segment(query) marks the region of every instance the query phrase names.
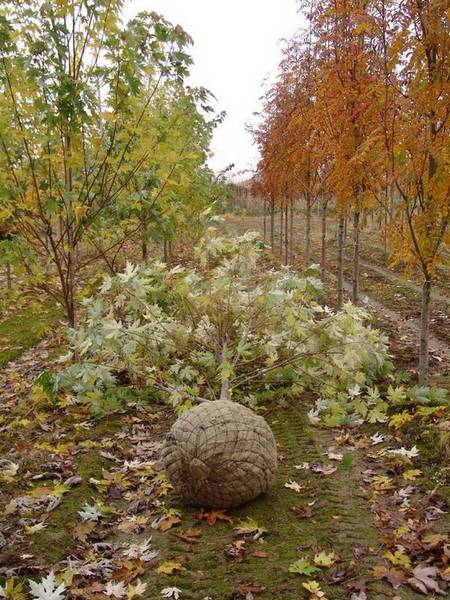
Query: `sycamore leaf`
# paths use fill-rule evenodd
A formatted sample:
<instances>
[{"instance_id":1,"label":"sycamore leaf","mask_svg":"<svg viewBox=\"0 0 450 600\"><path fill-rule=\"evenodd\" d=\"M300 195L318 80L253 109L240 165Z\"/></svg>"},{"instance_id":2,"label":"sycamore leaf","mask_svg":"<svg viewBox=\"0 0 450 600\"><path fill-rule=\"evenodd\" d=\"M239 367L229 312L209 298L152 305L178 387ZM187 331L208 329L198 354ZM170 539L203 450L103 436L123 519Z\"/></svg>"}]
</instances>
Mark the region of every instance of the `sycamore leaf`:
<instances>
[{"instance_id":1,"label":"sycamore leaf","mask_svg":"<svg viewBox=\"0 0 450 600\"><path fill-rule=\"evenodd\" d=\"M36 583L35 581L29 579L30 590L34 600L63 600L66 587L63 583L56 587L55 577L52 570L45 578L42 578L40 583Z\"/></svg>"},{"instance_id":2,"label":"sycamore leaf","mask_svg":"<svg viewBox=\"0 0 450 600\"><path fill-rule=\"evenodd\" d=\"M291 573L310 576L314 573L319 571L319 569L311 564L307 558L302 557L290 565L288 570Z\"/></svg>"},{"instance_id":3,"label":"sycamore leaf","mask_svg":"<svg viewBox=\"0 0 450 600\"><path fill-rule=\"evenodd\" d=\"M163 563L155 570L159 574L164 574L171 575L177 572L186 570L180 562L168 561Z\"/></svg>"}]
</instances>

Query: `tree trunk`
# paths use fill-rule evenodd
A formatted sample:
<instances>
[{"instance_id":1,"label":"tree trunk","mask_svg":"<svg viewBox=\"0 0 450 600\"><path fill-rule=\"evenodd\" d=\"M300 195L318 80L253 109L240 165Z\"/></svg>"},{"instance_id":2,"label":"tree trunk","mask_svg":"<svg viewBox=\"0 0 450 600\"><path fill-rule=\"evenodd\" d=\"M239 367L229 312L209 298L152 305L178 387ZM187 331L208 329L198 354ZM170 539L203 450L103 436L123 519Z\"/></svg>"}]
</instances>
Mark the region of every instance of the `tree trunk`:
<instances>
[{"instance_id":1,"label":"tree trunk","mask_svg":"<svg viewBox=\"0 0 450 600\"><path fill-rule=\"evenodd\" d=\"M6 275L7 289L10 290L12 289L11 269L11 266L9 262L6 262Z\"/></svg>"},{"instance_id":2,"label":"tree trunk","mask_svg":"<svg viewBox=\"0 0 450 600\"><path fill-rule=\"evenodd\" d=\"M343 268L344 260L343 262L344 240L345 220L342 216L339 220L338 237L338 280L337 291L338 295L337 302L339 310L342 306L343 302Z\"/></svg>"},{"instance_id":3,"label":"tree trunk","mask_svg":"<svg viewBox=\"0 0 450 600\"><path fill-rule=\"evenodd\" d=\"M326 276L326 248L327 226L327 203L325 199L322 202L321 227L321 279L324 285L325 284Z\"/></svg>"},{"instance_id":4,"label":"tree trunk","mask_svg":"<svg viewBox=\"0 0 450 600\"><path fill-rule=\"evenodd\" d=\"M424 281L422 288L422 301L421 312L420 335L419 367L419 386L423 387L427 385L428 375L429 351L429 328L430 314L431 292L432 281L428 276Z\"/></svg>"},{"instance_id":5,"label":"tree trunk","mask_svg":"<svg viewBox=\"0 0 450 600\"><path fill-rule=\"evenodd\" d=\"M305 268L309 267L311 260L311 198L309 190L306 195L306 225L305 236L306 240L305 257Z\"/></svg>"},{"instance_id":6,"label":"tree trunk","mask_svg":"<svg viewBox=\"0 0 450 600\"><path fill-rule=\"evenodd\" d=\"M284 211L283 210L283 206L280 206L280 255L282 258L283 254L283 215Z\"/></svg>"},{"instance_id":7,"label":"tree trunk","mask_svg":"<svg viewBox=\"0 0 450 600\"><path fill-rule=\"evenodd\" d=\"M357 303L359 299L359 287L360 265L360 212L356 209L354 213L353 228L353 244L354 248L353 257L353 276L352 299L353 303Z\"/></svg>"},{"instance_id":8,"label":"tree trunk","mask_svg":"<svg viewBox=\"0 0 450 600\"><path fill-rule=\"evenodd\" d=\"M287 265L289 264L289 238L288 217L289 217L288 210L288 206L287 202L284 209L285 213L285 258L284 262L286 266Z\"/></svg>"},{"instance_id":9,"label":"tree trunk","mask_svg":"<svg viewBox=\"0 0 450 600\"><path fill-rule=\"evenodd\" d=\"M266 199L264 199L263 204L263 224L264 238L264 242L266 242L267 233L266 216Z\"/></svg>"},{"instance_id":10,"label":"tree trunk","mask_svg":"<svg viewBox=\"0 0 450 600\"><path fill-rule=\"evenodd\" d=\"M142 261L147 261L148 257L148 249L147 236L148 234L145 219L141 219L142 229L142 240L141 245L142 257Z\"/></svg>"},{"instance_id":11,"label":"tree trunk","mask_svg":"<svg viewBox=\"0 0 450 600\"><path fill-rule=\"evenodd\" d=\"M271 204L270 225L270 239L272 252L274 252L275 248L274 234L275 224L275 202L273 197L271 200Z\"/></svg>"},{"instance_id":12,"label":"tree trunk","mask_svg":"<svg viewBox=\"0 0 450 600\"><path fill-rule=\"evenodd\" d=\"M292 197L290 200L290 220L289 253L289 260L291 265L293 263L294 255L293 237L294 233L293 222L294 218L293 199Z\"/></svg>"}]
</instances>

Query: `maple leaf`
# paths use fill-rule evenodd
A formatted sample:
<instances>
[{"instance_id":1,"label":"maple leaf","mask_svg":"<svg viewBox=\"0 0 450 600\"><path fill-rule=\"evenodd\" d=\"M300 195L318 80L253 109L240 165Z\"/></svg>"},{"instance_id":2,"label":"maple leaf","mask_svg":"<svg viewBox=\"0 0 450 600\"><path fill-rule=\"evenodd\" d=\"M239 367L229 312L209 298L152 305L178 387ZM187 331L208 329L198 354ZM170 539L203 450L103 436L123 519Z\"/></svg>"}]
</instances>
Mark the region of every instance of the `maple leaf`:
<instances>
[{"instance_id":1,"label":"maple leaf","mask_svg":"<svg viewBox=\"0 0 450 600\"><path fill-rule=\"evenodd\" d=\"M408 567L411 565L411 561L408 555L404 551L403 549L399 548L393 553L390 551L385 552L383 556L393 564L397 566L401 566Z\"/></svg>"},{"instance_id":2,"label":"maple leaf","mask_svg":"<svg viewBox=\"0 0 450 600\"><path fill-rule=\"evenodd\" d=\"M84 522L73 524L75 523L70 523L66 526L70 533L73 538L82 542L85 542L87 538L94 530L96 526L96 521L82 521Z\"/></svg>"},{"instance_id":3,"label":"maple leaf","mask_svg":"<svg viewBox=\"0 0 450 600\"><path fill-rule=\"evenodd\" d=\"M41 522L31 526L25 526L24 529L26 534L29 535L33 535L38 532L41 531L47 527L47 523Z\"/></svg>"},{"instance_id":4,"label":"maple leaf","mask_svg":"<svg viewBox=\"0 0 450 600\"><path fill-rule=\"evenodd\" d=\"M166 598L174 598L175 600L179 600L183 591L176 587L169 587L162 590L161 591L161 595Z\"/></svg>"},{"instance_id":5,"label":"maple leaf","mask_svg":"<svg viewBox=\"0 0 450 600\"><path fill-rule=\"evenodd\" d=\"M123 550L123 555L130 559L138 559L144 562L148 562L154 559L159 553L159 551L150 550L150 544L152 539L151 537L139 544L132 544L127 548Z\"/></svg>"},{"instance_id":6,"label":"maple leaf","mask_svg":"<svg viewBox=\"0 0 450 600\"><path fill-rule=\"evenodd\" d=\"M44 578L42 578L40 584L32 580L28 580L31 592L34 600L61 600L64 598L64 594L66 587L64 583L63 583L56 587L54 572L52 571Z\"/></svg>"},{"instance_id":7,"label":"maple leaf","mask_svg":"<svg viewBox=\"0 0 450 600\"><path fill-rule=\"evenodd\" d=\"M6 580L5 586L0 586L0 597L9 600L26 600L26 594L23 588L23 584L20 582L15 582L14 577Z\"/></svg>"},{"instance_id":8,"label":"maple leaf","mask_svg":"<svg viewBox=\"0 0 450 600\"><path fill-rule=\"evenodd\" d=\"M439 570L435 567L424 567L419 565L413 569L413 577L409 578L408 581L409 585L414 589L426 595L431 591L440 595L446 595L445 591L441 589L436 580L439 575Z\"/></svg>"},{"instance_id":9,"label":"maple leaf","mask_svg":"<svg viewBox=\"0 0 450 600\"><path fill-rule=\"evenodd\" d=\"M422 471L418 469L410 469L405 471L402 475L403 479L407 481L412 481L414 480L422 474Z\"/></svg>"},{"instance_id":10,"label":"maple leaf","mask_svg":"<svg viewBox=\"0 0 450 600\"><path fill-rule=\"evenodd\" d=\"M284 484L284 487L295 491L298 493L302 490L304 486L290 479L289 481Z\"/></svg>"},{"instance_id":11,"label":"maple leaf","mask_svg":"<svg viewBox=\"0 0 450 600\"><path fill-rule=\"evenodd\" d=\"M290 573L294 573L297 574L310 576L314 573L319 571L318 567L313 566L307 558L303 557L291 563L288 569Z\"/></svg>"},{"instance_id":12,"label":"maple leaf","mask_svg":"<svg viewBox=\"0 0 450 600\"><path fill-rule=\"evenodd\" d=\"M402 584L406 582L406 576L402 571L394 569L389 569L382 565L377 565L372 568L373 576L377 579L387 579L394 589L398 589Z\"/></svg>"},{"instance_id":13,"label":"maple leaf","mask_svg":"<svg viewBox=\"0 0 450 600\"><path fill-rule=\"evenodd\" d=\"M232 518L226 514L224 510L219 510L207 512L200 510L193 515L196 520L201 520L205 519L210 526L214 526L218 520L224 521L232 524L233 522Z\"/></svg>"},{"instance_id":14,"label":"maple leaf","mask_svg":"<svg viewBox=\"0 0 450 600\"><path fill-rule=\"evenodd\" d=\"M338 559L337 555L333 552L328 554L323 551L314 556L313 562L317 565L323 567L329 568L336 563Z\"/></svg>"},{"instance_id":15,"label":"maple leaf","mask_svg":"<svg viewBox=\"0 0 450 600\"><path fill-rule=\"evenodd\" d=\"M104 516L102 512L95 506L92 506L88 504L85 504L82 510L77 512L83 521L97 521Z\"/></svg>"},{"instance_id":16,"label":"maple leaf","mask_svg":"<svg viewBox=\"0 0 450 600\"><path fill-rule=\"evenodd\" d=\"M181 563L172 561L167 561L160 565L155 571L159 574L164 574L171 575L179 571L185 571L186 569Z\"/></svg>"},{"instance_id":17,"label":"maple leaf","mask_svg":"<svg viewBox=\"0 0 450 600\"><path fill-rule=\"evenodd\" d=\"M158 529L163 532L167 531L175 525L181 522L181 518L175 515L172 515L168 517L159 522L157 529Z\"/></svg>"},{"instance_id":18,"label":"maple leaf","mask_svg":"<svg viewBox=\"0 0 450 600\"><path fill-rule=\"evenodd\" d=\"M132 600L134 598L138 596L142 596L146 590L147 586L147 583L142 582L139 578L136 583L137 584L129 584L127 590L127 594L128 600Z\"/></svg>"},{"instance_id":19,"label":"maple leaf","mask_svg":"<svg viewBox=\"0 0 450 600\"><path fill-rule=\"evenodd\" d=\"M105 594L112 597L119 598L127 596L127 590L123 581L115 582L109 581L105 587Z\"/></svg>"},{"instance_id":20,"label":"maple leaf","mask_svg":"<svg viewBox=\"0 0 450 600\"><path fill-rule=\"evenodd\" d=\"M175 534L178 538L189 543L199 543L202 536L202 533L200 529L191 528L191 529L177 531Z\"/></svg>"},{"instance_id":21,"label":"maple leaf","mask_svg":"<svg viewBox=\"0 0 450 600\"><path fill-rule=\"evenodd\" d=\"M313 580L306 582L302 582L302 587L306 589L310 593L313 598L321 598L322 600L326 600L325 595L325 593L321 590L320 585L317 581Z\"/></svg>"},{"instance_id":22,"label":"maple leaf","mask_svg":"<svg viewBox=\"0 0 450 600\"><path fill-rule=\"evenodd\" d=\"M385 437L377 432L373 435L370 438L373 446L384 442L385 441Z\"/></svg>"},{"instance_id":23,"label":"maple leaf","mask_svg":"<svg viewBox=\"0 0 450 600\"><path fill-rule=\"evenodd\" d=\"M257 539L266 533L268 533L267 529L259 526L257 522L253 519L247 516L247 519L240 522L237 527L234 528L237 532L238 535L246 535L253 534L253 539Z\"/></svg>"}]
</instances>

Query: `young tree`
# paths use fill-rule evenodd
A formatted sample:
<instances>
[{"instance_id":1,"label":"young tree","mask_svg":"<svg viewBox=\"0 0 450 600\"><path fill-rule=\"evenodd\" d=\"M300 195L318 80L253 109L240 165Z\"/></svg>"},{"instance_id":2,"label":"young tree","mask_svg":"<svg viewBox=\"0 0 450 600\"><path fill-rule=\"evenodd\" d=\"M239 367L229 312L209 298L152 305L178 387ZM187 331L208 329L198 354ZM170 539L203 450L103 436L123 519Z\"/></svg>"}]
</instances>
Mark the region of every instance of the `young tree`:
<instances>
[{"instance_id":1,"label":"young tree","mask_svg":"<svg viewBox=\"0 0 450 600\"><path fill-rule=\"evenodd\" d=\"M133 231L126 225L115 240L102 240L104 232L98 225L115 210L153 157L155 140L149 139L143 123L161 85L169 81L182 82L192 61L185 51L191 40L181 27L172 25L155 13L141 13L124 27L120 22L121 0L62 0L56 3L32 0L25 4L16 0L7 0L3 3L0 21L0 86L3 93L0 102L0 164L7 176L2 198L16 225L18 240L33 253L31 259L24 256L24 262L33 283L55 297L64 306L69 324L76 325L76 293L83 270L99 257L117 248ZM148 182L145 177L140 180L144 190ZM58 278L54 285L53 271Z\"/></svg>"}]
</instances>

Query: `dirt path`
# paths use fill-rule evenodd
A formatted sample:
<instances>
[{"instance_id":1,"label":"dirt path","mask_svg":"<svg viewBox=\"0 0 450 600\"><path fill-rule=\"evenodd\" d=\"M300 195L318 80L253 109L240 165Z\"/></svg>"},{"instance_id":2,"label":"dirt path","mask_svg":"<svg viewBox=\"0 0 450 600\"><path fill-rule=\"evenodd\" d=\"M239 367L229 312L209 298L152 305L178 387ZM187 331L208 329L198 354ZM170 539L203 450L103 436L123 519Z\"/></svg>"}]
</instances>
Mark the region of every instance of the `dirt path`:
<instances>
[{"instance_id":1,"label":"dirt path","mask_svg":"<svg viewBox=\"0 0 450 600\"><path fill-rule=\"evenodd\" d=\"M384 278L396 284L400 283L403 286L420 295L422 291L420 286L383 266L375 264L361 258L360 263L361 267L376 272ZM450 298L436 289L432 288L431 292L432 300L437 301L450 307ZM346 256L346 260L351 261L352 259Z\"/></svg>"},{"instance_id":2,"label":"dirt path","mask_svg":"<svg viewBox=\"0 0 450 600\"><path fill-rule=\"evenodd\" d=\"M372 308L381 320L389 323L388 332L396 332L404 344L418 349L420 326L419 319L411 317L407 318L399 311L391 308L377 298L367 294L364 290L364 281L361 277L361 297L364 303ZM383 267L361 260L361 267L374 271L393 284L400 283L407 286L411 291L420 295L420 286L408 281L399 275ZM249 217L241 216L238 221L235 216L226 221L224 225L226 230L233 232L239 231L241 233L250 229L262 231L262 217ZM450 365L450 346L445 339L441 339L432 334L430 338L430 352L434 356L436 365ZM297 256L293 266L302 269L303 243L297 242L296 246ZM448 306L450 301L446 296L435 290L433 295L434 299L439 301L443 298ZM327 275L328 279L332 281L334 289L337 280L335 275L330 265ZM344 282L344 288L350 299L351 293L351 286L350 282ZM313 251L316 260L318 253L318 241L313 239ZM295 225L296 240L302 240L299 226ZM345 261L351 261L348 257Z\"/></svg>"}]
</instances>

